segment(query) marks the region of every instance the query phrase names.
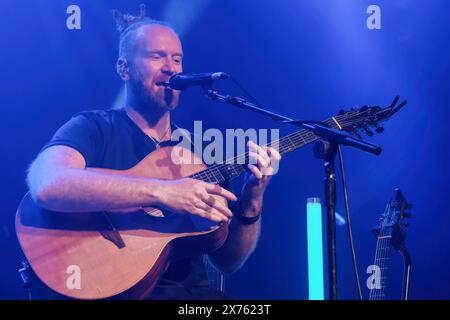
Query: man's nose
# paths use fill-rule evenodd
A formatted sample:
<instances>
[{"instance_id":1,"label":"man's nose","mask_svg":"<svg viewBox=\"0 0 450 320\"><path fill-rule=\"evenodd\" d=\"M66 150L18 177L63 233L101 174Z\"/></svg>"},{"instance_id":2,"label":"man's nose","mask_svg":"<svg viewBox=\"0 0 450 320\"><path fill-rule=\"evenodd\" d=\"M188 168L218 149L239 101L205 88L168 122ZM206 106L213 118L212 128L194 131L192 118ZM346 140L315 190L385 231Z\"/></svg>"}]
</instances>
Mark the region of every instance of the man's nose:
<instances>
[{"instance_id":1,"label":"man's nose","mask_svg":"<svg viewBox=\"0 0 450 320\"><path fill-rule=\"evenodd\" d=\"M165 62L162 69L162 72L167 75L171 76L177 73L175 65L173 61L170 60L172 59L165 59Z\"/></svg>"}]
</instances>

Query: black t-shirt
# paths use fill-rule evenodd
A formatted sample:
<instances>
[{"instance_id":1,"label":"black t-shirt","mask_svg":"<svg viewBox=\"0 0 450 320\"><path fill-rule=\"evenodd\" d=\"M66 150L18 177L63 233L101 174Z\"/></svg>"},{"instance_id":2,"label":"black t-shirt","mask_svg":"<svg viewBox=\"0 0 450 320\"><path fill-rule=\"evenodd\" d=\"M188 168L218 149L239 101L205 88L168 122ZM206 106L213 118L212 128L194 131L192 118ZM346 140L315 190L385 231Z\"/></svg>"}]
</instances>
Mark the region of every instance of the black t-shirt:
<instances>
[{"instance_id":1,"label":"black t-shirt","mask_svg":"<svg viewBox=\"0 0 450 320\"><path fill-rule=\"evenodd\" d=\"M73 116L69 121L59 128L50 141L44 146L42 150L55 145L64 145L74 148L82 154L86 162L86 167L95 167L119 170L125 170L134 166L150 153L156 149L155 143L129 118L124 109L113 109L109 110L98 110L81 112ZM169 267L155 288L150 298L155 299L218 299L226 297L222 294L210 288L205 265L202 256L191 258L176 262ZM161 147L177 143L172 141L160 142ZM172 129L177 128L173 124Z\"/></svg>"}]
</instances>

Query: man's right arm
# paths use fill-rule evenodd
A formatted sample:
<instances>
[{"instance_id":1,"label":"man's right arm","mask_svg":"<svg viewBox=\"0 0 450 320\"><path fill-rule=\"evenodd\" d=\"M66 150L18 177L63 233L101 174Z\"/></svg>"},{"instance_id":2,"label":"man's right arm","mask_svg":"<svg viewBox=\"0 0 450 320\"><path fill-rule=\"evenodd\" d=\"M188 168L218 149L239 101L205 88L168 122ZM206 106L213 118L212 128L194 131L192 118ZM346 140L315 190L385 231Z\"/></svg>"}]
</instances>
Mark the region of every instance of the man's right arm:
<instances>
[{"instance_id":1,"label":"man's right arm","mask_svg":"<svg viewBox=\"0 0 450 320\"><path fill-rule=\"evenodd\" d=\"M228 191L217 186L193 179L165 180L135 177L86 169L86 163L84 157L76 150L68 146L56 145L43 150L30 167L27 179L31 195L39 205L49 210L64 212L86 212L155 206L165 208L180 213L192 213L216 221L227 221L232 214L230 210L218 201L214 201L212 196L221 196L229 200L235 201L236 197Z\"/></svg>"},{"instance_id":2,"label":"man's right arm","mask_svg":"<svg viewBox=\"0 0 450 320\"><path fill-rule=\"evenodd\" d=\"M155 205L157 201L155 193L155 182L150 179L144 179L87 170L84 158L78 151L70 147L59 145L47 148L37 157L30 167L27 179L31 195L38 204L46 209L63 212L84 212L137 207L148 205Z\"/></svg>"}]
</instances>

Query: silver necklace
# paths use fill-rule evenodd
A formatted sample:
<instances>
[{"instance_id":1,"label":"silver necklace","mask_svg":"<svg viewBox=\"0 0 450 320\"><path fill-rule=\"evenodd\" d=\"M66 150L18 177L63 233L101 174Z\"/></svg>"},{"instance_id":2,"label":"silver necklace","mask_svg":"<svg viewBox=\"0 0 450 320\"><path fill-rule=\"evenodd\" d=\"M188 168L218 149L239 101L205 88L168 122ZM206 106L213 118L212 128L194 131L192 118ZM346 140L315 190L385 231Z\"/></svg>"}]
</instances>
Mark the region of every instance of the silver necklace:
<instances>
[{"instance_id":1,"label":"silver necklace","mask_svg":"<svg viewBox=\"0 0 450 320\"><path fill-rule=\"evenodd\" d=\"M169 126L163 134L159 140L157 140L154 138L149 134L146 135L154 142L154 143L156 147L156 148L160 148L160 143L164 141L160 141L163 139L164 139L164 138L171 128L170 124Z\"/></svg>"}]
</instances>

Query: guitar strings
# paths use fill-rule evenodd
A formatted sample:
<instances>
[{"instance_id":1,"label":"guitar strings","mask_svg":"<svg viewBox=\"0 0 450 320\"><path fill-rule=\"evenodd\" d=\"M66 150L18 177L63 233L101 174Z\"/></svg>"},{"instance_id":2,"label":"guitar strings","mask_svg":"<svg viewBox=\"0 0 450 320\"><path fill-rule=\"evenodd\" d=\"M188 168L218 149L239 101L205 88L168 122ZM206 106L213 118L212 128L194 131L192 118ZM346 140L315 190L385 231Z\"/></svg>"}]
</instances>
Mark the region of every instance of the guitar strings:
<instances>
[{"instance_id":1,"label":"guitar strings","mask_svg":"<svg viewBox=\"0 0 450 320\"><path fill-rule=\"evenodd\" d=\"M239 174L246 170L245 169L240 172L236 172L236 167L233 162L237 162L239 166L241 166L240 161L244 162L248 157L248 152L245 153L235 158L228 159L223 163L214 165L204 170L213 173L218 173L222 175L224 172L223 168L231 168L235 170L235 173ZM299 134L305 133L303 131L299 131L271 143L271 145L280 144L280 141L283 140L291 142L292 146L287 148L289 150L295 148L295 143L301 142L305 143L305 139ZM282 146L281 146L280 150L282 154L286 152L286 149ZM311 138L315 138L314 134L310 134ZM208 175L208 172L204 172L207 174L207 177L211 177L211 175ZM293 143L291 137L295 138ZM202 174L204 171L197 174L198 175ZM299 136L300 137L295 137L295 135L299 135Z\"/></svg>"},{"instance_id":2,"label":"guitar strings","mask_svg":"<svg viewBox=\"0 0 450 320\"><path fill-rule=\"evenodd\" d=\"M390 264L390 254L392 235L392 230L390 234L388 234L386 229L384 226L377 237L377 246L374 265L379 266L380 270L380 279L381 289L375 289L370 291L369 300L375 300L375 298L385 298L386 294L385 289L387 286L388 271ZM386 207L384 216L391 211L397 211L399 204L395 204L394 208L391 208L390 202Z\"/></svg>"},{"instance_id":3,"label":"guitar strings","mask_svg":"<svg viewBox=\"0 0 450 320\"><path fill-rule=\"evenodd\" d=\"M204 170L190 176L197 179L205 180L209 182L217 183L239 175L246 170L240 162L244 162L249 157L249 153L248 152L233 158L228 159L223 163L213 165ZM319 138L315 134L308 130L304 129L290 134L265 146L274 145L279 145L280 154L284 154L289 151L294 150L315 140ZM331 118L323 122L337 129L336 123L341 127L349 127L352 121L345 120L346 115L339 115L334 118L336 122ZM284 142L289 142L292 146L282 146Z\"/></svg>"},{"instance_id":4,"label":"guitar strings","mask_svg":"<svg viewBox=\"0 0 450 320\"><path fill-rule=\"evenodd\" d=\"M374 262L374 266L380 268L380 277L382 274L382 270L380 264L379 258L381 254L381 249L383 242L382 234L383 230L380 230L380 232L377 238L377 242L376 253ZM371 289L370 294L369 300L375 300L380 297L379 296L379 291L381 288L379 289L375 287ZM374 272L377 272L376 268ZM380 285L381 283L381 278L380 280ZM375 278L375 282L376 284L376 280Z\"/></svg>"},{"instance_id":5,"label":"guitar strings","mask_svg":"<svg viewBox=\"0 0 450 320\"><path fill-rule=\"evenodd\" d=\"M209 179L214 178L210 181L217 183L226 179L222 174L228 175L228 170L234 170L236 175L242 174L241 173L246 170L240 167L243 165L239 162L245 162L249 155L248 152L233 158L228 159L223 163L213 165L203 171L202 171L192 176L198 178L203 177ZM295 149L301 146L297 144L300 142L304 144L310 143L319 138L314 134L307 130L301 130L286 136L267 145L280 145L279 149L281 154L283 154L292 149ZM324 122L332 126L336 126L335 122L329 119ZM280 142L289 142L291 146L284 147ZM341 121L340 125L344 127L348 125L346 121ZM219 173L222 179L217 179L216 177ZM235 161L238 163L238 167L236 168ZM237 173L237 170L242 171Z\"/></svg>"},{"instance_id":6,"label":"guitar strings","mask_svg":"<svg viewBox=\"0 0 450 320\"><path fill-rule=\"evenodd\" d=\"M375 254L373 266L377 266L377 259L379 252L379 243L380 239L379 238L379 234L377 237L376 249ZM374 300L374 297L376 288L372 287L370 289L369 300ZM376 273L376 270L375 271ZM376 282L376 279L375 280Z\"/></svg>"},{"instance_id":7,"label":"guitar strings","mask_svg":"<svg viewBox=\"0 0 450 320\"><path fill-rule=\"evenodd\" d=\"M384 292L385 284L385 275L386 277L385 270L385 264L386 252L388 240L385 230L384 228L382 236L384 238L381 240L379 253L378 262L380 269L380 283L381 287L377 292L376 297L379 298L384 298L385 294Z\"/></svg>"},{"instance_id":8,"label":"guitar strings","mask_svg":"<svg viewBox=\"0 0 450 320\"><path fill-rule=\"evenodd\" d=\"M392 245L392 239L393 231L391 228L389 236L385 236L383 245L384 245L383 249L383 253L384 257L382 262L383 270L382 275L383 273L383 279L382 277L383 282L382 291L381 293L383 298L385 297L386 293L385 294L385 289L387 286L388 271L390 267L390 252ZM393 212L397 212L399 209L399 203L395 203L394 207L392 209L390 203L389 205L389 209L391 213Z\"/></svg>"},{"instance_id":9,"label":"guitar strings","mask_svg":"<svg viewBox=\"0 0 450 320\"><path fill-rule=\"evenodd\" d=\"M373 265L377 267L380 267L380 276L381 274L381 268L379 265L379 257L381 253L379 252L381 251L380 246L382 246L383 239L382 236L383 231L384 233L384 228L382 228L379 233L377 237L377 241L375 257L374 263ZM377 292L378 289L374 288L370 289L369 300L375 300L376 297L378 297ZM389 204L388 203L385 210L385 215L387 212L388 208Z\"/></svg>"},{"instance_id":10,"label":"guitar strings","mask_svg":"<svg viewBox=\"0 0 450 320\"><path fill-rule=\"evenodd\" d=\"M382 236L383 236L384 229L381 229L378 238L379 238L377 242L377 256L375 261L374 264L379 268L380 272L379 276L382 277L382 271L380 263L380 258L383 244L383 240ZM375 287L375 290L373 291L374 295L373 296L373 300L375 300L379 298L381 287L379 288ZM381 278L380 279L380 286L381 284Z\"/></svg>"},{"instance_id":11,"label":"guitar strings","mask_svg":"<svg viewBox=\"0 0 450 320\"><path fill-rule=\"evenodd\" d=\"M381 288L379 292L379 298L385 298L385 293L387 274L387 266L388 259L387 252L386 252L389 248L388 244L389 242L390 236L385 235L386 238L384 238L381 245L381 249L380 254L383 256L379 259L381 260L380 266L381 264L380 270L381 268L381 280L380 278L381 284Z\"/></svg>"},{"instance_id":12,"label":"guitar strings","mask_svg":"<svg viewBox=\"0 0 450 320\"><path fill-rule=\"evenodd\" d=\"M387 286L388 271L390 264L390 252L392 241L392 236L393 232L394 231L390 230L390 234L386 236L387 232L386 232L383 244L382 251L384 257L382 263L382 290L380 294L384 299L386 294L385 289ZM396 212L398 209L399 204L395 203L394 207L392 209L390 203L389 206L389 212Z\"/></svg>"}]
</instances>

